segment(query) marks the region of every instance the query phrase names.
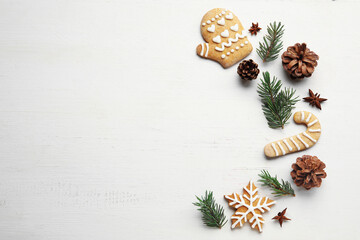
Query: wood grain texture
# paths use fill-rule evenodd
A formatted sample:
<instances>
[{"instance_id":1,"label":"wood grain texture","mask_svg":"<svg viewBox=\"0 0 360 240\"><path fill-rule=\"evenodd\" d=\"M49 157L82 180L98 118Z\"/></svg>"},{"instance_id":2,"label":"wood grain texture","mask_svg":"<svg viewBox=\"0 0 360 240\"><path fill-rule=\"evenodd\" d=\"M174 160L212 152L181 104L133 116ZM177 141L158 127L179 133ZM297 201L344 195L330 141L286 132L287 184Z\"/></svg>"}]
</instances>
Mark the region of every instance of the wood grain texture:
<instances>
[{"instance_id":1,"label":"wood grain texture","mask_svg":"<svg viewBox=\"0 0 360 240\"><path fill-rule=\"evenodd\" d=\"M327 164L327 176L321 188L310 191L297 190L296 198L281 198L265 218L264 230L261 237L265 239L306 239L309 235L318 240L356 239L360 232L356 226L359 210L346 205L336 206L335 202L343 202L342 192L349 192L355 200L360 196L353 183L359 167L356 134L360 132L357 90L360 86L356 72L359 52L359 33L356 28L360 6L356 1L254 1L221 1L222 6L216 1L169 2L164 0L152 1L79 0L71 1L44 0L28 1L0 1L0 240L34 240L197 239L259 239L258 233L247 228L231 232L229 223L220 231L202 226L199 214L191 203L206 190L213 190L217 201L227 206L222 195L240 191L251 179L256 180L261 168L290 181L290 167L297 156L290 155L274 160L265 160L262 147L268 142L299 132L299 126L291 123L282 130L268 129L256 91L257 80L247 83L238 80L235 66L226 70L216 63L199 58L193 50L200 41L199 22L205 12L214 7L225 7L235 12L246 28L253 22L258 22L263 29L257 36L248 37L255 49L265 32L266 25L275 20L285 23L284 46L303 41L320 56L319 64L312 77L301 82L289 81L278 60L264 65L254 51L248 56L258 62L262 71L268 70L282 80L285 86L294 86L301 97L306 95L309 87L328 99L321 112L302 102L298 102L296 110L315 111L321 122L323 131L320 142L303 154L316 155ZM289 220L281 229L270 219L286 206ZM270 190L259 188L260 194L270 196ZM225 206L226 216L231 216L232 210ZM303 8L301 18L293 15Z\"/></svg>"}]
</instances>

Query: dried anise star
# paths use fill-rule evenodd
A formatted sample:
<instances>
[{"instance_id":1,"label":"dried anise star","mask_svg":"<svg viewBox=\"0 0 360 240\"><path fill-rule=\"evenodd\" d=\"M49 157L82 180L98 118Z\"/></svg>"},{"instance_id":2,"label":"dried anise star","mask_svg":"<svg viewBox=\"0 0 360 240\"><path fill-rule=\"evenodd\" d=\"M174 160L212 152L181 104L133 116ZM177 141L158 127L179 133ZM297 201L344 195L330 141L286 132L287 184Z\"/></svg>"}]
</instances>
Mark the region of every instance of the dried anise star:
<instances>
[{"instance_id":1,"label":"dried anise star","mask_svg":"<svg viewBox=\"0 0 360 240\"><path fill-rule=\"evenodd\" d=\"M288 218L285 216L285 214L287 209L286 207L283 211L278 213L278 215L271 219L273 219L278 220L280 224L281 228L282 226L282 224L284 220L292 220Z\"/></svg>"},{"instance_id":2,"label":"dried anise star","mask_svg":"<svg viewBox=\"0 0 360 240\"><path fill-rule=\"evenodd\" d=\"M257 32L261 30L261 29L258 25L258 23L254 24L256 23L252 23L252 26L249 30L249 31L251 34L252 36L253 34L257 35Z\"/></svg>"},{"instance_id":3,"label":"dried anise star","mask_svg":"<svg viewBox=\"0 0 360 240\"><path fill-rule=\"evenodd\" d=\"M311 96L303 98L307 103L308 101L311 106L315 106L321 110L321 102L323 102L327 100L328 99L322 98L320 98L320 94L316 93L316 94L313 93L311 89L309 89L309 95Z\"/></svg>"}]
</instances>

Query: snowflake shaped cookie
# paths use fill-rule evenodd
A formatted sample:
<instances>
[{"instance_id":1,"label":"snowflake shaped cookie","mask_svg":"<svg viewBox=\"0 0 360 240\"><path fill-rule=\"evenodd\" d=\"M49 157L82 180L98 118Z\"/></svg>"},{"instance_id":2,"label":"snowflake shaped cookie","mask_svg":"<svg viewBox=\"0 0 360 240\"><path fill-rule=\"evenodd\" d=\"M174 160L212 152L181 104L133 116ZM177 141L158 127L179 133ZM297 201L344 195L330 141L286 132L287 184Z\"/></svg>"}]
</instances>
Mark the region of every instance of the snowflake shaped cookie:
<instances>
[{"instance_id":1,"label":"snowflake shaped cookie","mask_svg":"<svg viewBox=\"0 0 360 240\"><path fill-rule=\"evenodd\" d=\"M229 195L224 196L228 202L230 207L236 208L236 212L232 215L231 219L232 223L231 227L233 228L238 227L242 227L245 222L249 222L252 228L256 229L260 232L262 232L262 228L264 221L262 214L263 213L270 210L270 207L274 205L276 202L266 197L259 198L258 193L258 189L251 180L248 185L244 188L243 195L240 195L236 193Z\"/></svg>"}]
</instances>

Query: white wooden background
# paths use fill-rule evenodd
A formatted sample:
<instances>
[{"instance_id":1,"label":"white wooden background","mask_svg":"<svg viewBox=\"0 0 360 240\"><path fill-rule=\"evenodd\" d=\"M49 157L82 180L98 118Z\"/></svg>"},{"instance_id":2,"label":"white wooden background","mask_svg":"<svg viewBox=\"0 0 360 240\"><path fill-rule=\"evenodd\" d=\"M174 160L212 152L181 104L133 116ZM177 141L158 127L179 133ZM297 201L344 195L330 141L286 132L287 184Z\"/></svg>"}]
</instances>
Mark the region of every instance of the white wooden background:
<instances>
[{"instance_id":1,"label":"white wooden background","mask_svg":"<svg viewBox=\"0 0 360 240\"><path fill-rule=\"evenodd\" d=\"M36 0L32 1L0 0L0 239L5 240L172 239L275 239L357 239L360 233L358 225L359 213L359 121L359 33L358 29L360 5L358 1L239 1L180 1L154 0L149 1L85 0ZM285 47L303 41L321 57L313 77L297 83L289 80L282 69L280 60L265 64L259 64L262 71L269 71L283 80L285 86L295 87L301 97L306 96L309 87L329 99L320 111L303 102L298 102L296 110L308 110L319 116L323 129L319 143L306 152L290 155L274 160L266 160L263 154L263 146L270 141L302 131L304 127L291 122L284 130L273 130L267 127L256 91L258 80L248 83L239 82L235 66L226 70L216 63L198 58L195 53L196 44L203 42L198 28L203 14L214 7L224 7L236 12L246 29L253 22L258 22L263 29L257 37L253 36L249 38L256 49L268 23L275 20L284 22L286 28L284 42ZM316 155L327 164L327 177L320 188L307 191L296 188L296 198L279 198L270 213L265 214L264 232L260 234L246 226L242 229L230 230L229 223L221 230L207 228L202 225L199 214L191 203L206 190L213 190L216 198L225 207L228 218L233 212L224 202L223 195L242 190L250 179L256 180L261 168L289 181L291 165L302 154ZM292 221L284 223L283 228L270 219L286 206ZM271 195L268 189L260 188L260 195ZM261 62L254 50L249 57Z\"/></svg>"}]
</instances>

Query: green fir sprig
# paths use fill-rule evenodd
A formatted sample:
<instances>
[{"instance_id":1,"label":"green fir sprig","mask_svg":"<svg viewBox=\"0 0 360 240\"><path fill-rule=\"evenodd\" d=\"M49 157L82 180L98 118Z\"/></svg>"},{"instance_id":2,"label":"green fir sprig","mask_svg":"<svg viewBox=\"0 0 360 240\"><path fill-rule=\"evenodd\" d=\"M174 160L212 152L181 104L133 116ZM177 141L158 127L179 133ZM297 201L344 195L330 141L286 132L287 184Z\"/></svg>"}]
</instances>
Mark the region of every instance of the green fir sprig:
<instances>
[{"instance_id":1,"label":"green fir sprig","mask_svg":"<svg viewBox=\"0 0 360 240\"><path fill-rule=\"evenodd\" d=\"M282 35L283 37L284 31L284 25L282 25L280 21L278 24L275 22L267 26L267 30L268 34L267 35L263 37L264 42L263 43L259 43L259 48L257 48L257 52L260 57L263 61L263 62L267 62L275 60L278 56L283 47L283 43L281 40Z\"/></svg>"},{"instance_id":2,"label":"green fir sprig","mask_svg":"<svg viewBox=\"0 0 360 240\"><path fill-rule=\"evenodd\" d=\"M273 194L278 197L279 196L291 195L295 197L295 193L291 185L288 181L283 181L285 180L281 179L281 184L277 178L276 174L275 177L272 177L268 171L264 170L262 170L261 174L257 175L262 179L257 180L262 183L262 185L270 187L273 191L272 194Z\"/></svg>"},{"instance_id":3,"label":"green fir sprig","mask_svg":"<svg viewBox=\"0 0 360 240\"><path fill-rule=\"evenodd\" d=\"M200 198L196 196L198 202L192 204L200 208L197 209L202 213L202 219L204 224L210 227L216 227L220 228L224 226L227 222L226 218L224 214L224 208L215 202L212 191L205 191L205 196Z\"/></svg>"},{"instance_id":4,"label":"green fir sprig","mask_svg":"<svg viewBox=\"0 0 360 240\"><path fill-rule=\"evenodd\" d=\"M262 109L267 120L270 128L283 128L291 116L292 109L294 109L294 105L299 101L298 96L294 96L296 91L291 88L284 88L284 90L281 89L282 85L282 81L275 77L271 80L269 72L263 72L263 79L261 79L261 83L258 84L258 88L257 92L261 98L262 105Z\"/></svg>"}]
</instances>

